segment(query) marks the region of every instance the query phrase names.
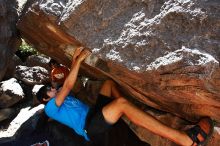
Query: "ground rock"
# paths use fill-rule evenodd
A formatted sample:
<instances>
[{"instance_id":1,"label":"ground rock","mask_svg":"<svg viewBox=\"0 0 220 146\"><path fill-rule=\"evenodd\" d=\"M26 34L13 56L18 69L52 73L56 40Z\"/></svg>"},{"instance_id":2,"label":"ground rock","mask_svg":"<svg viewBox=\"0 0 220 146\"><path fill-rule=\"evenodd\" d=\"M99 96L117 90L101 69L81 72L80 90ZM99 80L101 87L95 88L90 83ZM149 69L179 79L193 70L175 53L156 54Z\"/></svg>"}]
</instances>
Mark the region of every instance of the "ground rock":
<instances>
[{"instance_id":1,"label":"ground rock","mask_svg":"<svg viewBox=\"0 0 220 146\"><path fill-rule=\"evenodd\" d=\"M18 82L15 78L11 78L11 79L4 81L0 82L0 108L6 108L11 106L23 99L25 96L25 95L22 88Z\"/></svg>"},{"instance_id":2,"label":"ground rock","mask_svg":"<svg viewBox=\"0 0 220 146\"><path fill-rule=\"evenodd\" d=\"M4 109L0 109L0 122L5 120L8 119L12 118L15 114L15 110L12 108L6 108Z\"/></svg>"}]
</instances>

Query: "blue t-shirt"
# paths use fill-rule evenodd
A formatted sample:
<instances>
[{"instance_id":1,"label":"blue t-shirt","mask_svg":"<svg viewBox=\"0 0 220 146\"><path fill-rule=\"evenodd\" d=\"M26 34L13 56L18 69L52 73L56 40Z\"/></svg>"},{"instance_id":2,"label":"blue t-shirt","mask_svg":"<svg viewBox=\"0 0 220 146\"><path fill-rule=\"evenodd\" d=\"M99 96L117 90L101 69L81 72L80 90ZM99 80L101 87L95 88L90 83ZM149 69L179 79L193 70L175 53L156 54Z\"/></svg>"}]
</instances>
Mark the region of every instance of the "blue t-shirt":
<instances>
[{"instance_id":1,"label":"blue t-shirt","mask_svg":"<svg viewBox=\"0 0 220 146\"><path fill-rule=\"evenodd\" d=\"M89 140L89 139L84 129L86 118L87 115L89 110L89 107L76 98L71 96L67 96L64 101L62 105L59 107L57 106L55 102L55 98L53 98L46 104L45 109L45 113L51 118L63 124L68 126L73 129L78 134L82 136L87 140Z\"/></svg>"}]
</instances>

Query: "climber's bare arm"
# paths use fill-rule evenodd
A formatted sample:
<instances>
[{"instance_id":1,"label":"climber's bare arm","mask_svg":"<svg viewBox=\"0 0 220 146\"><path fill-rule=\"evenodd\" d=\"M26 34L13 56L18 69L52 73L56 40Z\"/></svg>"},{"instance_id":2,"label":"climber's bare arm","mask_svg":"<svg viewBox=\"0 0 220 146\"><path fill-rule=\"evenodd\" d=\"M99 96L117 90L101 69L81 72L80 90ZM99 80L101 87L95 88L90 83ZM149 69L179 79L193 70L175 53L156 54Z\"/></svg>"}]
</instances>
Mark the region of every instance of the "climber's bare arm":
<instances>
[{"instance_id":1,"label":"climber's bare arm","mask_svg":"<svg viewBox=\"0 0 220 146\"><path fill-rule=\"evenodd\" d=\"M62 104L66 97L69 93L73 87L76 81L76 80L79 70L81 64L84 59L92 53L87 50L82 50L84 51L80 51L80 52L76 58L72 58L76 60L74 61L72 61L71 69L69 74L64 82L62 89L58 92L56 99L56 105L59 106ZM73 57L75 57L74 54ZM75 52L76 54L76 51Z\"/></svg>"}]
</instances>

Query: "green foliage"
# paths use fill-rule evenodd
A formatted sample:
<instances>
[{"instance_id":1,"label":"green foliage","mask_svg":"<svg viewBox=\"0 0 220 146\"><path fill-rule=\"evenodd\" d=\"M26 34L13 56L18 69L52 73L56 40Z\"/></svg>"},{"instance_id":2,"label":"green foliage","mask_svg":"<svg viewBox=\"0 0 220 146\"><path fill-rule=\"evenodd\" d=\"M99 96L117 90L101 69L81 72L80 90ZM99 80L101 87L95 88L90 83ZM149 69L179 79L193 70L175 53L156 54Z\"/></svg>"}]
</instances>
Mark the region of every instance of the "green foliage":
<instances>
[{"instance_id":1,"label":"green foliage","mask_svg":"<svg viewBox=\"0 0 220 146\"><path fill-rule=\"evenodd\" d=\"M36 54L38 53L37 50L33 48L33 47L29 45L22 39L22 43L19 49L21 53L25 53Z\"/></svg>"}]
</instances>

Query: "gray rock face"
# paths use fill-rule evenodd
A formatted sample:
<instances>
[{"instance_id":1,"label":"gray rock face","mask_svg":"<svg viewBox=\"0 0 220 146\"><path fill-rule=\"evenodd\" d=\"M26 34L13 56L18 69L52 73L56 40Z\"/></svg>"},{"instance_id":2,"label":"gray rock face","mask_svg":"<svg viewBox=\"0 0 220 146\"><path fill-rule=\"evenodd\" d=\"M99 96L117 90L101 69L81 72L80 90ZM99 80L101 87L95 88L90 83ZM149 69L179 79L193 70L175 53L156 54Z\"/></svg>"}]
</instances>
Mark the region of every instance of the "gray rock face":
<instances>
[{"instance_id":1,"label":"gray rock face","mask_svg":"<svg viewBox=\"0 0 220 146\"><path fill-rule=\"evenodd\" d=\"M24 66L18 65L20 66L16 66L16 70L15 77L20 80L23 81L26 85L30 85L32 86L36 84L41 84L45 83L50 82L49 76L49 72L45 68L38 66L30 67Z\"/></svg>"},{"instance_id":2,"label":"gray rock face","mask_svg":"<svg viewBox=\"0 0 220 146\"><path fill-rule=\"evenodd\" d=\"M157 58L175 50L182 48L182 46L192 49L198 49L213 55L219 62L220 50L219 35L220 25L220 2L215 0L205 1L191 0L193 1L175 1L171 0L167 1L147 1L131 0L127 1L121 0L105 0L103 1L97 0L65 1L54 1L42 1L38 4L42 11L54 16L50 19L62 27L64 31L73 36L80 42L86 46L92 49L93 52L105 59L114 60L132 70L137 70L142 72L146 71L147 65L152 62Z\"/></svg>"},{"instance_id":3,"label":"gray rock face","mask_svg":"<svg viewBox=\"0 0 220 146\"><path fill-rule=\"evenodd\" d=\"M4 76L3 80L6 80L12 78L14 75L16 70L16 66L18 65L22 65L23 63L20 58L16 55L14 55L9 61L6 73Z\"/></svg>"},{"instance_id":4,"label":"gray rock face","mask_svg":"<svg viewBox=\"0 0 220 146\"><path fill-rule=\"evenodd\" d=\"M18 17L16 7L17 9L17 1L15 0L1 0L0 3L0 15L1 19L0 24L0 59L1 57L0 66L0 81L1 81L5 74L9 63L11 58L13 57L13 53L15 52L19 45L21 43L17 33L16 24Z\"/></svg>"},{"instance_id":5,"label":"gray rock face","mask_svg":"<svg viewBox=\"0 0 220 146\"><path fill-rule=\"evenodd\" d=\"M45 56L35 55L31 55L30 57L29 55L24 65L29 67L40 66L48 70L49 71L52 69L50 68L48 62L49 64L50 59L49 58Z\"/></svg>"}]
</instances>

